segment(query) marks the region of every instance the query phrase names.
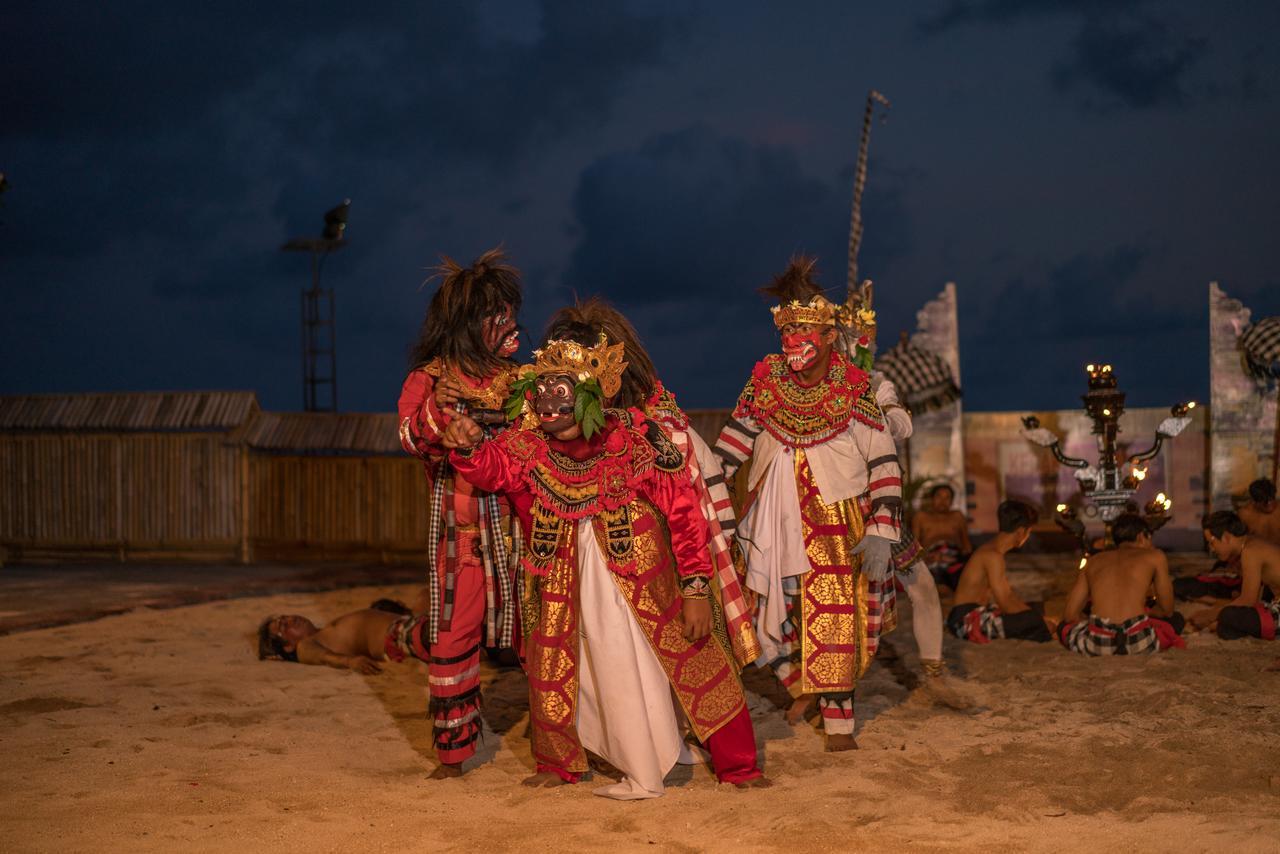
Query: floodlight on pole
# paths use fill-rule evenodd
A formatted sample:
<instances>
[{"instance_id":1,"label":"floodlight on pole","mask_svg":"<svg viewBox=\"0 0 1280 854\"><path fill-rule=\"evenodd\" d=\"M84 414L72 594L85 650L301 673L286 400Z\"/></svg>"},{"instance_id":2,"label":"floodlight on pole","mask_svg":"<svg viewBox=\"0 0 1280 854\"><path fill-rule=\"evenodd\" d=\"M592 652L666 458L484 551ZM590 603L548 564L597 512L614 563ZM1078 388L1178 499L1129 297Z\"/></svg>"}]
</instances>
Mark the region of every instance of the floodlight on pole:
<instances>
[{"instance_id":1,"label":"floodlight on pole","mask_svg":"<svg viewBox=\"0 0 1280 854\"><path fill-rule=\"evenodd\" d=\"M310 252L311 258L311 287L301 293L303 386L304 406L305 411L337 411L336 360L336 336L334 295L332 289L321 289L320 284L324 260L330 252L343 248L347 244L345 232L351 199L345 200L324 214L324 228L320 238L302 237L289 240L281 247L282 251ZM328 386L330 399L324 404L319 397L319 389ZM319 363L327 355L328 376L319 373Z\"/></svg>"}]
</instances>

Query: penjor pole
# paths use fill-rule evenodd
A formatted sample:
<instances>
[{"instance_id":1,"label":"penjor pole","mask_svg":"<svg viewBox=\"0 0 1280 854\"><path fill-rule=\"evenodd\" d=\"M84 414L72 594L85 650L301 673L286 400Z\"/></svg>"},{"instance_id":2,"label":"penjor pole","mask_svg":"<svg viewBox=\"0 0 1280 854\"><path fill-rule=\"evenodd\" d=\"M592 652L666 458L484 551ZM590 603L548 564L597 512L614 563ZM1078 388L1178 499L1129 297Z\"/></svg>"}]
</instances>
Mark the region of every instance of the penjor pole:
<instances>
[{"instance_id":1,"label":"penjor pole","mask_svg":"<svg viewBox=\"0 0 1280 854\"><path fill-rule=\"evenodd\" d=\"M850 302L856 299L859 285L857 266L857 258L863 231L861 203L866 181L869 142L875 104L878 102L888 109L890 105L889 100L876 90L870 90L867 99L854 179L850 232L848 248L847 287L846 301Z\"/></svg>"}]
</instances>

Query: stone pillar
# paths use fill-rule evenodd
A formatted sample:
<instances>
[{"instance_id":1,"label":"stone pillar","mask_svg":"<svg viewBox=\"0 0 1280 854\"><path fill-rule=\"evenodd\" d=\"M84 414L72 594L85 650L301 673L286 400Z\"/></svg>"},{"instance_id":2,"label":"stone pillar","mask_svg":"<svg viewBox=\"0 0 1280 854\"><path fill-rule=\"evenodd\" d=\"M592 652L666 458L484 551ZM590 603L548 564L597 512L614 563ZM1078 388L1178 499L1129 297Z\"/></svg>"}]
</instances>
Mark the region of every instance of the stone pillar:
<instances>
[{"instance_id":1,"label":"stone pillar","mask_svg":"<svg viewBox=\"0 0 1280 854\"><path fill-rule=\"evenodd\" d=\"M1251 310L1229 296L1214 282L1209 285L1210 361L1210 465L1209 504L1211 510L1231 509L1233 496L1243 495L1251 481L1259 477L1271 476L1277 408L1276 394L1265 392L1244 370L1237 339L1250 322Z\"/></svg>"},{"instance_id":2,"label":"stone pillar","mask_svg":"<svg viewBox=\"0 0 1280 854\"><path fill-rule=\"evenodd\" d=\"M914 432L910 442L910 472L912 478L946 478L956 489L956 509L967 510L961 401L956 401L940 410L916 415L914 419ZM961 388L957 302L955 283L947 283L941 293L917 311L917 329L909 341L914 346L935 353L948 363L957 386Z\"/></svg>"}]
</instances>

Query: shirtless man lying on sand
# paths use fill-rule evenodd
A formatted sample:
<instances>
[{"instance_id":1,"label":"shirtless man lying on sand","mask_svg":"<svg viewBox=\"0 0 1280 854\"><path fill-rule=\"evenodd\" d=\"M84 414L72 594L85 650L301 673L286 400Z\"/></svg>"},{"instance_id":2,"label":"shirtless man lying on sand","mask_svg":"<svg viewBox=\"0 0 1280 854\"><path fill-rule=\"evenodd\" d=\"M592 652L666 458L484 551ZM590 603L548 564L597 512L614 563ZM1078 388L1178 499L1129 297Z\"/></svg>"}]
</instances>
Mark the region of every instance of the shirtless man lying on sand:
<instances>
[{"instance_id":1,"label":"shirtless man lying on sand","mask_svg":"<svg viewBox=\"0 0 1280 854\"><path fill-rule=\"evenodd\" d=\"M1174 596L1166 555L1152 546L1152 532L1145 520L1137 514L1127 513L1118 517L1111 526L1116 548L1091 555L1068 596L1063 620L1056 632L1058 639L1068 650L1091 656L1151 653L1185 645L1180 636L1185 621L1174 609ZM1148 613L1145 602L1153 587L1157 606ZM1083 615L1087 604L1092 611L1087 618Z\"/></svg>"},{"instance_id":2,"label":"shirtless man lying on sand","mask_svg":"<svg viewBox=\"0 0 1280 854\"><path fill-rule=\"evenodd\" d=\"M421 618L415 619L409 609L401 603L383 599L373 603L372 607L341 616L322 629L304 617L296 615L282 615L270 617L260 625L258 632L258 658L350 669L365 675L381 673L382 660L400 662L411 656L426 661L429 656L420 636Z\"/></svg>"},{"instance_id":3,"label":"shirtless man lying on sand","mask_svg":"<svg viewBox=\"0 0 1280 854\"><path fill-rule=\"evenodd\" d=\"M1280 592L1280 547L1249 532L1241 518L1232 511L1219 511L1209 515L1203 521L1204 535L1209 547L1221 561L1239 561L1242 582L1238 596L1229 602L1206 609L1192 615L1191 622L1202 629L1216 626L1219 637L1230 640L1245 637L1256 637L1275 640L1277 623L1280 619L1280 596L1267 603L1262 600L1263 585Z\"/></svg>"},{"instance_id":4,"label":"shirtless man lying on sand","mask_svg":"<svg viewBox=\"0 0 1280 854\"><path fill-rule=\"evenodd\" d=\"M999 531L993 539L977 549L966 564L958 582L954 606L947 617L947 628L958 638L979 643L997 639L1024 639L1040 642L1050 641L1052 636L1042 616L1033 610L1013 590L1007 576L1005 554L1024 545L1038 517L1038 510L1023 502L1010 500L1000 504L997 511Z\"/></svg>"}]
</instances>

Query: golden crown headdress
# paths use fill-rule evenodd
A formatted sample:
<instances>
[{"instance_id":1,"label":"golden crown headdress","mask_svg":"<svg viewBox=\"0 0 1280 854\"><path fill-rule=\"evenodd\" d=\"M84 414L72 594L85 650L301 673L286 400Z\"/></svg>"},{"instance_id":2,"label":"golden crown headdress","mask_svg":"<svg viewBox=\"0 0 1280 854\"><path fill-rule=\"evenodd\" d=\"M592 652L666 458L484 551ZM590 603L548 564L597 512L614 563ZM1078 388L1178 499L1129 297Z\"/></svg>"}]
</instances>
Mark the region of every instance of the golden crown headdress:
<instances>
[{"instance_id":1,"label":"golden crown headdress","mask_svg":"<svg viewBox=\"0 0 1280 854\"><path fill-rule=\"evenodd\" d=\"M838 314L838 323L849 330L855 340L864 336L874 341L877 328L876 313L872 308L873 288L871 280L865 280L857 290L852 293L846 303L840 306Z\"/></svg>"},{"instance_id":2,"label":"golden crown headdress","mask_svg":"<svg viewBox=\"0 0 1280 854\"><path fill-rule=\"evenodd\" d=\"M597 380L606 399L614 397L620 390L623 373L627 367L624 344L609 344L607 336L601 332L597 345L590 347L568 340L551 340L543 348L534 351L535 363L521 369L521 374L531 371L541 376L553 374L565 374L573 376L578 383L593 378Z\"/></svg>"},{"instance_id":3,"label":"golden crown headdress","mask_svg":"<svg viewBox=\"0 0 1280 854\"><path fill-rule=\"evenodd\" d=\"M838 307L820 294L816 294L806 301L794 299L771 308L775 325L779 329L790 323L806 323L816 325L835 325L837 317Z\"/></svg>"}]
</instances>

